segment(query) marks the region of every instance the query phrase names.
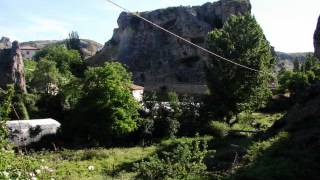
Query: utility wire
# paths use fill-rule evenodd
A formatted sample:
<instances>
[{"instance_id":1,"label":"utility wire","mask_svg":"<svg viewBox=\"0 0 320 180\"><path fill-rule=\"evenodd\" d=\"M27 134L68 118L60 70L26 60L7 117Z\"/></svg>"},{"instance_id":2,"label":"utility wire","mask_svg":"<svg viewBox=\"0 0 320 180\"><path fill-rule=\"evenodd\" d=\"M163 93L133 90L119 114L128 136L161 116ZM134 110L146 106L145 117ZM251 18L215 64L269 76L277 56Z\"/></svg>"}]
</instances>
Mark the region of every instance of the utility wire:
<instances>
[{"instance_id":1,"label":"utility wire","mask_svg":"<svg viewBox=\"0 0 320 180\"><path fill-rule=\"evenodd\" d=\"M235 65L251 71L265 73L265 72L243 65L231 60L221 56L213 52L192 42L174 33L147 19L141 16L137 13L135 13L127 9L116 3L111 0L105 0L117 7L125 11L126 13L131 14L152 25L159 29L164 31L169 34L197 48L218 58Z\"/></svg>"}]
</instances>

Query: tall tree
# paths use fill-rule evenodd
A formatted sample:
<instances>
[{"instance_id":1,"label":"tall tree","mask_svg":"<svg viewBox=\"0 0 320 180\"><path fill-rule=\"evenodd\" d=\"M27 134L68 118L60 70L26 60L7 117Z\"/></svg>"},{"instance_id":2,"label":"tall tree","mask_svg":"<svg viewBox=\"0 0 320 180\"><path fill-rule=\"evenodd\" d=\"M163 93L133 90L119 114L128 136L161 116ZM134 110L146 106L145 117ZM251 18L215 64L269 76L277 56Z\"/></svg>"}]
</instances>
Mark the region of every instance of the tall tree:
<instances>
[{"instance_id":1,"label":"tall tree","mask_svg":"<svg viewBox=\"0 0 320 180\"><path fill-rule=\"evenodd\" d=\"M275 60L272 54L272 49L269 43L266 39L261 28L254 17L249 14L246 14L242 16L232 16L224 25L222 29L217 29L209 33L208 40L208 46L210 50L219 54L224 57L231 59L238 63L255 69L262 72L254 72L221 60L220 58L214 57L209 61L207 68L207 82L212 98L211 104L215 107L210 108L214 111L213 115L217 118L225 119L229 123L232 116L244 110L252 110L260 107L265 104L266 100L271 94L271 92L268 86L271 79L270 75L272 71L272 65Z\"/></svg>"},{"instance_id":2,"label":"tall tree","mask_svg":"<svg viewBox=\"0 0 320 180\"><path fill-rule=\"evenodd\" d=\"M52 88L57 86L60 85L61 80L61 76L57 68L56 67L56 62L48 60L42 60L37 63L36 68L33 73L33 77L31 81L31 87L40 92L47 93L51 93Z\"/></svg>"},{"instance_id":3,"label":"tall tree","mask_svg":"<svg viewBox=\"0 0 320 180\"><path fill-rule=\"evenodd\" d=\"M300 64L298 59L295 59L293 63L293 71L295 72L299 72L300 70Z\"/></svg>"},{"instance_id":4,"label":"tall tree","mask_svg":"<svg viewBox=\"0 0 320 180\"><path fill-rule=\"evenodd\" d=\"M137 129L139 103L136 101L131 93L130 86L132 82L131 79L131 74L119 63L114 62L112 63L107 63L102 67L98 67L90 68L86 71L85 76L83 91L84 92L83 96L79 101L78 105L75 109L75 116L74 127L76 127L75 132L87 139L89 137L103 144L110 144L113 136L114 137L125 135Z\"/></svg>"},{"instance_id":5,"label":"tall tree","mask_svg":"<svg viewBox=\"0 0 320 180\"><path fill-rule=\"evenodd\" d=\"M81 48L81 41L77 32L75 31L71 31L73 32L69 33L69 37L66 41L67 48L70 50L74 50L78 51L82 59L85 59L84 54Z\"/></svg>"}]
</instances>

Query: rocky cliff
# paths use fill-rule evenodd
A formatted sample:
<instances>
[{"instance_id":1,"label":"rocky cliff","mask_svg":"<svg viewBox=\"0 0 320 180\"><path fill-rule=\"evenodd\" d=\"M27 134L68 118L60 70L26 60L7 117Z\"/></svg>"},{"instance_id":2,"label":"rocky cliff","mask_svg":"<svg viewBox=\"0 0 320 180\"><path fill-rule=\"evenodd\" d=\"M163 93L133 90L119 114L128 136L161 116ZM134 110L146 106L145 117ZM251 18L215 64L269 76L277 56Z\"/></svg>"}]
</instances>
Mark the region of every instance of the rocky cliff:
<instances>
[{"instance_id":1,"label":"rocky cliff","mask_svg":"<svg viewBox=\"0 0 320 180\"><path fill-rule=\"evenodd\" d=\"M205 80L203 67L208 55L199 50L186 44L162 31L155 28L132 15L125 13L121 13L118 22L119 28L115 29L113 36L105 45L101 52L89 60L93 65L101 64L105 61L110 60L117 60L127 65L133 73L135 83L143 85L148 89L167 88L183 92L190 91L197 92L205 90ZM208 32L216 28L221 28L226 20L232 15L245 13L251 11L251 5L249 0L223 0L213 3L207 3L201 6L185 7L174 7L146 12L141 12L140 15L173 32L199 45L204 46Z\"/></svg>"},{"instance_id":2,"label":"rocky cliff","mask_svg":"<svg viewBox=\"0 0 320 180\"><path fill-rule=\"evenodd\" d=\"M101 50L103 46L99 43L96 42L92 40L85 39L81 39L81 47L84 54L86 58L92 57L94 55L100 50ZM47 47L51 45L54 45L65 44L65 41L63 40L42 40L40 41L33 41L25 42L21 43L21 46L29 46L41 49Z\"/></svg>"},{"instance_id":3,"label":"rocky cliff","mask_svg":"<svg viewBox=\"0 0 320 180\"><path fill-rule=\"evenodd\" d=\"M12 47L6 49L0 50L0 87L2 88L6 88L7 84L15 84L18 89L22 92L26 92L26 85L24 71L24 65L20 49L19 43L16 41L12 43Z\"/></svg>"},{"instance_id":4,"label":"rocky cliff","mask_svg":"<svg viewBox=\"0 0 320 180\"><path fill-rule=\"evenodd\" d=\"M320 15L318 21L318 22L316 30L314 34L314 42L315 52L315 56L319 58L320 60Z\"/></svg>"},{"instance_id":5,"label":"rocky cliff","mask_svg":"<svg viewBox=\"0 0 320 180\"><path fill-rule=\"evenodd\" d=\"M10 48L12 44L11 43L10 39L6 37L2 37L0 40L0 49L9 48Z\"/></svg>"}]
</instances>

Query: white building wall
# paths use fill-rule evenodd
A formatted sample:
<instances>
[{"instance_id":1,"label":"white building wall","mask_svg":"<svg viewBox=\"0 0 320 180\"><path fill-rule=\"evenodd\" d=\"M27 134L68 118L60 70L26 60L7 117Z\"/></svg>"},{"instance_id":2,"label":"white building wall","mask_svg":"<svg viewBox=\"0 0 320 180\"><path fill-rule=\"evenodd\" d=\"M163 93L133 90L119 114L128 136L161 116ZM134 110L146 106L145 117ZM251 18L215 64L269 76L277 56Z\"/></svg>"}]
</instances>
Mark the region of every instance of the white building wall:
<instances>
[{"instance_id":1,"label":"white building wall","mask_svg":"<svg viewBox=\"0 0 320 180\"><path fill-rule=\"evenodd\" d=\"M143 92L145 91L141 90L133 90L132 93L135 99L140 102L143 100Z\"/></svg>"},{"instance_id":2,"label":"white building wall","mask_svg":"<svg viewBox=\"0 0 320 180\"><path fill-rule=\"evenodd\" d=\"M38 50L23 50L22 48L21 52L23 59L32 59Z\"/></svg>"}]
</instances>

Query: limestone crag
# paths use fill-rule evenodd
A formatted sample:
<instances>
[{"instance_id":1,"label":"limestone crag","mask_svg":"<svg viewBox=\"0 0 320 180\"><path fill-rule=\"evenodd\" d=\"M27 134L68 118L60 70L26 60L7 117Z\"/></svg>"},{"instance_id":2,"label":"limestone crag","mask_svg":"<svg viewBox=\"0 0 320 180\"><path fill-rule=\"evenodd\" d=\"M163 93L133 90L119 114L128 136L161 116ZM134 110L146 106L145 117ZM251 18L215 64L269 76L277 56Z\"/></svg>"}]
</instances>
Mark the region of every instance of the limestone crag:
<instances>
[{"instance_id":1,"label":"limestone crag","mask_svg":"<svg viewBox=\"0 0 320 180\"><path fill-rule=\"evenodd\" d=\"M101 51L102 46L101 44L96 42L92 40L85 39L81 39L81 48L83 52L85 57L87 58L91 57L97 53L100 49ZM22 41L21 46L29 46L41 49L45 48L49 46L56 45L61 45L65 44L65 40L41 40L39 41L35 41L23 42Z\"/></svg>"},{"instance_id":2,"label":"limestone crag","mask_svg":"<svg viewBox=\"0 0 320 180\"><path fill-rule=\"evenodd\" d=\"M119 28L115 29L112 39L107 42L102 50L95 56L88 61L94 65L100 64L108 60L117 60L127 65L133 73L135 83L144 85L148 91L148 87L165 89L175 87L179 87L174 90L189 89L199 84L201 87L205 84L204 65L207 59L207 54L177 39L141 20L132 15L122 12L118 20L118 24ZM207 34L215 28L221 28L226 20L232 15L247 13L251 11L251 5L249 0L222 0L214 3L207 3L201 6L185 7L173 7L146 12L139 13L140 15L165 28L189 40L198 45L205 46Z\"/></svg>"},{"instance_id":3,"label":"limestone crag","mask_svg":"<svg viewBox=\"0 0 320 180\"><path fill-rule=\"evenodd\" d=\"M9 38L5 37L2 37L0 40L0 49L10 48L11 47L11 43Z\"/></svg>"},{"instance_id":4,"label":"limestone crag","mask_svg":"<svg viewBox=\"0 0 320 180\"><path fill-rule=\"evenodd\" d=\"M12 47L7 49L4 49L0 51L0 87L5 89L8 83L9 84L15 84L19 91L24 92L26 92L26 85L24 71L24 65L22 56L20 50L19 43L16 41L12 43Z\"/></svg>"},{"instance_id":5,"label":"limestone crag","mask_svg":"<svg viewBox=\"0 0 320 180\"><path fill-rule=\"evenodd\" d=\"M315 52L315 56L319 58L320 60L320 15L319 17L317 27L314 34L314 42Z\"/></svg>"}]
</instances>

